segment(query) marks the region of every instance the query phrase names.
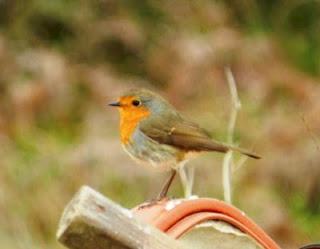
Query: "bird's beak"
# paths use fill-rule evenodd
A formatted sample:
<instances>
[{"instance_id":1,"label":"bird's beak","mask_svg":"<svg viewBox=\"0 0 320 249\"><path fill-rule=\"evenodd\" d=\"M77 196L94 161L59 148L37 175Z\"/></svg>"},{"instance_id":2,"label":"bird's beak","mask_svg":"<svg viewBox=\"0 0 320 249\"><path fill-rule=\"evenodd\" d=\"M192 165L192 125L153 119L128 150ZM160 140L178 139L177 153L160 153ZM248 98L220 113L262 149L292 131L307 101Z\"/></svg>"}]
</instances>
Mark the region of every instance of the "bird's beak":
<instances>
[{"instance_id":1,"label":"bird's beak","mask_svg":"<svg viewBox=\"0 0 320 249\"><path fill-rule=\"evenodd\" d=\"M116 107L120 107L121 106L120 102L114 102L112 103L107 104L110 106Z\"/></svg>"}]
</instances>

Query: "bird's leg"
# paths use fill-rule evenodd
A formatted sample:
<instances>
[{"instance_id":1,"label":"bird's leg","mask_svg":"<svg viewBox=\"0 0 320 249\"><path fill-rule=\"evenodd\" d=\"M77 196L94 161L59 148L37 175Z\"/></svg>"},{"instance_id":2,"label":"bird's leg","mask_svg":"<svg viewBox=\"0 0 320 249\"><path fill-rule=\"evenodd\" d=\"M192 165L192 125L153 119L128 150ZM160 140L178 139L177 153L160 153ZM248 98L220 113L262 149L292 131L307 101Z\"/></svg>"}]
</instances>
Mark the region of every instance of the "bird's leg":
<instances>
[{"instance_id":1,"label":"bird's leg","mask_svg":"<svg viewBox=\"0 0 320 249\"><path fill-rule=\"evenodd\" d=\"M157 198L157 200L160 200L166 197L169 189L176 175L176 170L172 169L171 172L170 176L166 181L162 188L160 193L159 194Z\"/></svg>"},{"instance_id":2,"label":"bird's leg","mask_svg":"<svg viewBox=\"0 0 320 249\"><path fill-rule=\"evenodd\" d=\"M166 197L169 189L174 179L177 172L175 171L177 170L172 169L171 172L170 176L166 181L161 190L161 191L156 198L149 201L139 206L138 209L141 209L149 207L157 204Z\"/></svg>"}]
</instances>

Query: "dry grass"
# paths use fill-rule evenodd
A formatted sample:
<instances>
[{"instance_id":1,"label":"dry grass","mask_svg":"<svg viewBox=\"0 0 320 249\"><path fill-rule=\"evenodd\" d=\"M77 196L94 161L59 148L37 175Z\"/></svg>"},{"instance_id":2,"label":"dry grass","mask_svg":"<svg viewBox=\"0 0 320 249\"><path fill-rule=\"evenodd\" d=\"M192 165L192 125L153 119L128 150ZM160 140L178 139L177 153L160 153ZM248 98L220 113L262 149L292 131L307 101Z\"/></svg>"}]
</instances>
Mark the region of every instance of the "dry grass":
<instances>
[{"instance_id":1,"label":"dry grass","mask_svg":"<svg viewBox=\"0 0 320 249\"><path fill-rule=\"evenodd\" d=\"M25 7L26 11L9 23L0 19L2 30L0 34L0 157L0 243L5 248L63 248L55 241L55 230L63 208L78 188L84 184L90 185L127 207L131 207L155 195L164 177L137 166L122 150L118 140L118 114L106 107L106 103L118 96L123 90L135 86L151 87L162 93L184 113L210 131L217 139L225 140L229 116L229 91L225 82L224 65L231 65L237 81L238 90L242 103L235 131L235 142L244 147L253 148L264 157L261 161L248 160L245 167L234 172L234 203L239 206L261 225L285 248L294 248L303 243L320 239L319 192L319 175L320 93L319 76L303 72L290 61L276 36L270 33L250 34L240 29L233 14L223 5L208 1L199 4L181 5L180 1L169 1L160 6L145 0L135 8L112 1L104 6L104 1L90 4L84 2L76 8L59 2L51 5L38 0ZM221 175L221 155L207 154L191 162L196 168L195 195L222 198ZM46 33L48 25L63 27L63 33ZM21 8L12 4L6 12L10 16ZM182 195L181 188L176 182L171 195ZM31 25L35 19L38 26Z\"/></svg>"}]
</instances>

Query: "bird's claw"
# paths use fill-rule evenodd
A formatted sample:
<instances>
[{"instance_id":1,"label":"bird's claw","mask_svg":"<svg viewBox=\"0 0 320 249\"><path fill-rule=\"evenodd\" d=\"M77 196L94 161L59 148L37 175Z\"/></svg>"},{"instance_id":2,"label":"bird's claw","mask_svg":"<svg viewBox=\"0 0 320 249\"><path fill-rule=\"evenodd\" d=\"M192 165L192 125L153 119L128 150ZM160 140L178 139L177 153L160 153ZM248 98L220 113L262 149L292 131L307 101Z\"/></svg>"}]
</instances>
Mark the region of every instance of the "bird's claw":
<instances>
[{"instance_id":1,"label":"bird's claw","mask_svg":"<svg viewBox=\"0 0 320 249\"><path fill-rule=\"evenodd\" d=\"M142 209L151 207L155 205L162 204L160 203L166 202L171 199L172 198L170 198L166 196L164 197L158 197L147 201L139 206L138 209Z\"/></svg>"}]
</instances>

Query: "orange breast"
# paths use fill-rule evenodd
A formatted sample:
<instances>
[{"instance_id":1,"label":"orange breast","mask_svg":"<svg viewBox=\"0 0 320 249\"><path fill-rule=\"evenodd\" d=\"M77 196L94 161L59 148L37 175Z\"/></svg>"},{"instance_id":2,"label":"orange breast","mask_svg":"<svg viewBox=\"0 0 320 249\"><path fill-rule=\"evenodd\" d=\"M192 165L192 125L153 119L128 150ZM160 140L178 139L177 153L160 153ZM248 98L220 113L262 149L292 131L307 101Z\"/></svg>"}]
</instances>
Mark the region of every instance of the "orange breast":
<instances>
[{"instance_id":1,"label":"orange breast","mask_svg":"<svg viewBox=\"0 0 320 249\"><path fill-rule=\"evenodd\" d=\"M140 121L144 119L150 115L150 111L146 108L145 107L141 107L137 108L137 107L126 106L121 108L120 109L120 130L121 142L125 144L129 143L131 139L133 133Z\"/></svg>"}]
</instances>

